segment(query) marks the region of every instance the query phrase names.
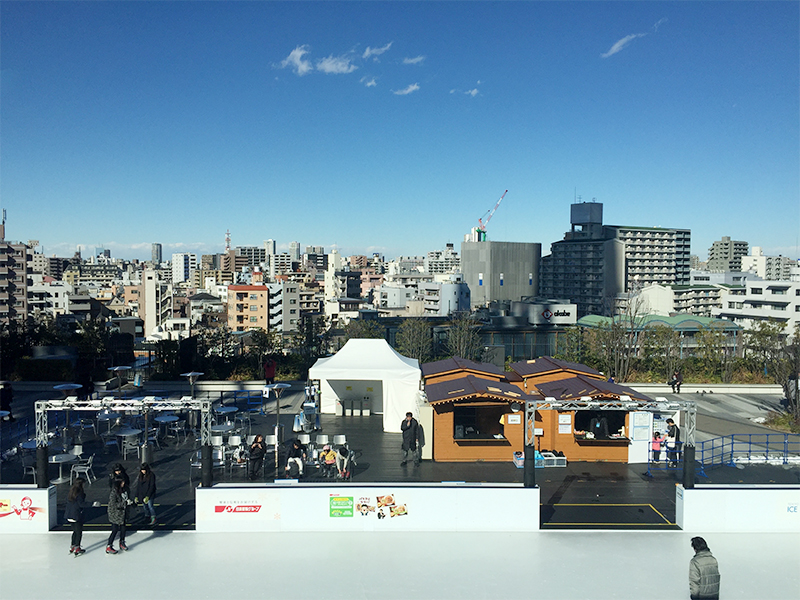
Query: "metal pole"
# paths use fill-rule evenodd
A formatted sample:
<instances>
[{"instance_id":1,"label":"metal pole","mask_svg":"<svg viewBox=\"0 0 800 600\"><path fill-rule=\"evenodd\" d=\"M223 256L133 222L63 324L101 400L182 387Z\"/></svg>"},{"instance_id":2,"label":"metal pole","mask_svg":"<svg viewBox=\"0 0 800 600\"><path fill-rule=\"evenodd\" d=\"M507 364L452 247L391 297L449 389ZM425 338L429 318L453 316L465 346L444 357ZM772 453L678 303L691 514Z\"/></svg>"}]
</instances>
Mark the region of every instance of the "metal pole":
<instances>
[{"instance_id":1,"label":"metal pole","mask_svg":"<svg viewBox=\"0 0 800 600\"><path fill-rule=\"evenodd\" d=\"M535 466L535 448L530 445L525 445L524 450L523 477L523 487L530 488L536 487Z\"/></svg>"},{"instance_id":2,"label":"metal pole","mask_svg":"<svg viewBox=\"0 0 800 600\"><path fill-rule=\"evenodd\" d=\"M683 487L686 489L694 488L695 484L695 445L685 445L683 448L683 457L684 461L683 468Z\"/></svg>"}]
</instances>

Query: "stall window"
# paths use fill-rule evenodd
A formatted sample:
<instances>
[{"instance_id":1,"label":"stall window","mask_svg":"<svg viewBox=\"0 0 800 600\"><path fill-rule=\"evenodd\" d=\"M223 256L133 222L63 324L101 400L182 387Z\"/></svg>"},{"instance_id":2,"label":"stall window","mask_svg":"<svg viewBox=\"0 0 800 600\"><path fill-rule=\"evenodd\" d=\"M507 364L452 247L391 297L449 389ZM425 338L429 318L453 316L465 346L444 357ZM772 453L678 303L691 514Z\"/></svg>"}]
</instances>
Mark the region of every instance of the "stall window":
<instances>
[{"instance_id":1,"label":"stall window","mask_svg":"<svg viewBox=\"0 0 800 600\"><path fill-rule=\"evenodd\" d=\"M575 432L592 432L596 439L608 439L609 436L619 434L621 429L625 424L626 411L600 410L595 411L589 410L575 411L574 424Z\"/></svg>"},{"instance_id":2,"label":"stall window","mask_svg":"<svg viewBox=\"0 0 800 600\"><path fill-rule=\"evenodd\" d=\"M456 406L453 411L454 423L454 439L498 439L503 438L503 427L499 420L507 410L506 406L470 407L462 407Z\"/></svg>"}]
</instances>

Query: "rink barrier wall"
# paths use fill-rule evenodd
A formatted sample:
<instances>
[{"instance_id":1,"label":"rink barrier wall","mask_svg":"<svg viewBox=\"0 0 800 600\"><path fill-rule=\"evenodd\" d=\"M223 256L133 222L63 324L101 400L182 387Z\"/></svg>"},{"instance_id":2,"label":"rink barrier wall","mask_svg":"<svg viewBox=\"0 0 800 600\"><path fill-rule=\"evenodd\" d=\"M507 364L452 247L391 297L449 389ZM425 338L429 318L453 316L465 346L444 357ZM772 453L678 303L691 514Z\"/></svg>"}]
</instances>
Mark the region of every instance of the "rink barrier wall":
<instances>
[{"instance_id":1,"label":"rink barrier wall","mask_svg":"<svg viewBox=\"0 0 800 600\"><path fill-rule=\"evenodd\" d=\"M197 487L195 509L197 532L284 532L385 531L462 531L511 532L538 531L540 523L540 488L526 488L519 484L467 484L458 482L437 484L387 484L318 486L291 483L239 485L218 484L208 488Z\"/></svg>"}]
</instances>

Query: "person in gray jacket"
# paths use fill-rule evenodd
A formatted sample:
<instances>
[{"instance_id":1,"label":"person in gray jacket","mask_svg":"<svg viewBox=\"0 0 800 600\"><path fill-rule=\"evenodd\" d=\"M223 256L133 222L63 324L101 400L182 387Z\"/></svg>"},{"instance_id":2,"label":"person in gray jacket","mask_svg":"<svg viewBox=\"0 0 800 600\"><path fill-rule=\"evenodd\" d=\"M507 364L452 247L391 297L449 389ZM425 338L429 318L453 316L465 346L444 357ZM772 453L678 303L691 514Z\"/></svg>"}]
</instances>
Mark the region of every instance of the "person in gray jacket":
<instances>
[{"instance_id":1,"label":"person in gray jacket","mask_svg":"<svg viewBox=\"0 0 800 600\"><path fill-rule=\"evenodd\" d=\"M690 596L692 600L719 600L720 576L717 561L711 553L703 537L693 537L690 541L695 554L690 561L689 572L689 580Z\"/></svg>"}]
</instances>

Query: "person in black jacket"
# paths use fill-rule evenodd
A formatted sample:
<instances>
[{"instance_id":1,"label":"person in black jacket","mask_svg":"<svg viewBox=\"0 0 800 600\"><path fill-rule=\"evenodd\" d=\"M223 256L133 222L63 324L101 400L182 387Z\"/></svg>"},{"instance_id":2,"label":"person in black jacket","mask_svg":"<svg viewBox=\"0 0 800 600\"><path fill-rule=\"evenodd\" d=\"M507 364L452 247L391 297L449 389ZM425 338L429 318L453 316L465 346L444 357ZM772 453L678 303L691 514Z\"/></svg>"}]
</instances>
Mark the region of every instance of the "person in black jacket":
<instances>
[{"instance_id":1,"label":"person in black jacket","mask_svg":"<svg viewBox=\"0 0 800 600\"><path fill-rule=\"evenodd\" d=\"M125 540L126 532L126 524L128 516L128 507L132 502L129 497L129 487L124 479L118 478L114 480L109 497L109 501L107 510L109 521L111 524L111 532L107 543L106 554L116 554L119 552L112 546L118 532L120 536L119 546L121 550L128 550Z\"/></svg>"},{"instance_id":2,"label":"person in black jacket","mask_svg":"<svg viewBox=\"0 0 800 600\"><path fill-rule=\"evenodd\" d=\"M302 477L304 472L303 468L307 455L305 446L301 443L299 439L295 439L288 451L287 462L285 469L286 475L288 478L291 473L291 467L293 463L297 465L299 476Z\"/></svg>"},{"instance_id":3,"label":"person in black jacket","mask_svg":"<svg viewBox=\"0 0 800 600\"><path fill-rule=\"evenodd\" d=\"M258 476L262 469L264 457L266 453L266 446L263 435L257 434L249 449L249 455L250 459L248 476L250 480L255 480Z\"/></svg>"},{"instance_id":4,"label":"person in black jacket","mask_svg":"<svg viewBox=\"0 0 800 600\"><path fill-rule=\"evenodd\" d=\"M666 442L668 466L677 467L678 463L681 444L679 427L675 423L673 419L669 418L666 420L667 428L667 435Z\"/></svg>"},{"instance_id":5,"label":"person in black jacket","mask_svg":"<svg viewBox=\"0 0 800 600\"><path fill-rule=\"evenodd\" d=\"M145 519L149 519L151 526L156 524L156 517L153 502L156 491L156 476L152 471L148 463L141 463L140 471L136 479L136 490L135 501L142 504L143 515Z\"/></svg>"},{"instance_id":6,"label":"person in black jacket","mask_svg":"<svg viewBox=\"0 0 800 600\"><path fill-rule=\"evenodd\" d=\"M125 487L127 491L130 487L130 479L124 466L120 463L116 463L112 468L112 470L108 477L109 488L113 488L116 479L121 479L125 481Z\"/></svg>"},{"instance_id":7,"label":"person in black jacket","mask_svg":"<svg viewBox=\"0 0 800 600\"><path fill-rule=\"evenodd\" d=\"M9 415L4 419L12 423L15 419L12 413L11 405L13 401L13 390L11 384L5 381L0 384L0 410L9 412Z\"/></svg>"},{"instance_id":8,"label":"person in black jacket","mask_svg":"<svg viewBox=\"0 0 800 600\"><path fill-rule=\"evenodd\" d=\"M410 457L413 458L415 466L419 466L420 462L420 453L419 449L420 435L420 429L419 424L411 412L406 412L406 418L401 422L402 439L402 443L401 447L404 453L404 456L400 466L406 465Z\"/></svg>"},{"instance_id":9,"label":"person in black jacket","mask_svg":"<svg viewBox=\"0 0 800 600\"><path fill-rule=\"evenodd\" d=\"M84 522L83 510L91 506L99 506L98 501L93 504L87 502L84 490L85 479L81 478L77 478L68 493L65 511L65 520L70 523L72 529L72 533L70 553L75 555L76 558L86 552L81 547L82 534Z\"/></svg>"}]
</instances>

